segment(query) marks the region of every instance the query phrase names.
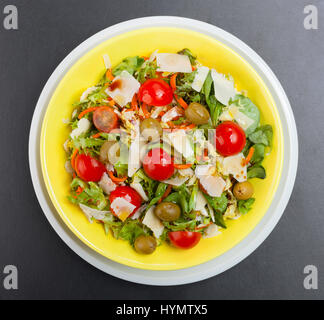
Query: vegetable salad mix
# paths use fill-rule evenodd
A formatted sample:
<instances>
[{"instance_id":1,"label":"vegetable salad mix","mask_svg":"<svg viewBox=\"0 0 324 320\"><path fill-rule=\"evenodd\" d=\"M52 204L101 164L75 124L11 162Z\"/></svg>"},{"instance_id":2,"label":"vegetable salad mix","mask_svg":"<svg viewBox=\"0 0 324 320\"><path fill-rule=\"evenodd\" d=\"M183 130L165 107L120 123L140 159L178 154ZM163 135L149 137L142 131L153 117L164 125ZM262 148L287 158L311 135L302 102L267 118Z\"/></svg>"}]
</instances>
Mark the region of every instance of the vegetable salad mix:
<instances>
[{"instance_id":1,"label":"vegetable salad mix","mask_svg":"<svg viewBox=\"0 0 324 320\"><path fill-rule=\"evenodd\" d=\"M252 178L264 179L267 175L262 163L266 153L270 151L273 132L270 125L260 125L260 111L249 98L236 90L232 78L200 64L195 55L188 48L176 53L152 53L150 57L128 57L112 68L108 55L104 56L106 71L98 83L84 91L79 101L75 103L70 124L72 131L64 145L67 155L66 170L72 175L70 201L79 206L89 220L101 223L106 233L116 238L128 241L138 253L150 254L164 241L178 248L187 249L194 247L201 239L217 236L226 226L226 220L235 219L250 211L254 203Z\"/></svg>"}]
</instances>

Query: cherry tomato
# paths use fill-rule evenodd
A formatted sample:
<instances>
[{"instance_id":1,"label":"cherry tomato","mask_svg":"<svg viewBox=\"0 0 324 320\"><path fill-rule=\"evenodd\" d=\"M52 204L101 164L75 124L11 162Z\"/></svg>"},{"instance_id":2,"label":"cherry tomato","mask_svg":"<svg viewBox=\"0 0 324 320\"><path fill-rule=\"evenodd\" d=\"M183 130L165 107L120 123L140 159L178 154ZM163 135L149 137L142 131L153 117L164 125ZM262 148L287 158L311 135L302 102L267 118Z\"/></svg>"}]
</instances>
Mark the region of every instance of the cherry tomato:
<instances>
[{"instance_id":1,"label":"cherry tomato","mask_svg":"<svg viewBox=\"0 0 324 320\"><path fill-rule=\"evenodd\" d=\"M133 210L129 216L129 217L133 215L141 205L142 201L142 197L138 194L136 190L128 186L120 186L115 189L115 190L111 192L109 199L111 204L116 198L120 198L119 197L124 199L136 207ZM112 213L116 216L118 216L113 210L111 207Z\"/></svg>"},{"instance_id":2,"label":"cherry tomato","mask_svg":"<svg viewBox=\"0 0 324 320\"><path fill-rule=\"evenodd\" d=\"M170 240L173 245L179 248L184 249L188 249L192 248L198 244L201 238L201 233L197 232L181 231L176 231L172 232L169 232L168 235Z\"/></svg>"},{"instance_id":3,"label":"cherry tomato","mask_svg":"<svg viewBox=\"0 0 324 320\"><path fill-rule=\"evenodd\" d=\"M170 155L165 151L161 148L153 148L148 152L144 158L143 163L143 167L146 174L151 178L155 180L162 181L167 179L171 177L174 173L174 167L172 159Z\"/></svg>"},{"instance_id":4,"label":"cherry tomato","mask_svg":"<svg viewBox=\"0 0 324 320\"><path fill-rule=\"evenodd\" d=\"M224 156L231 156L236 154L242 151L246 143L246 138L244 130L237 124L231 121L225 121L216 127L216 148L217 152Z\"/></svg>"},{"instance_id":5,"label":"cherry tomato","mask_svg":"<svg viewBox=\"0 0 324 320\"><path fill-rule=\"evenodd\" d=\"M117 127L118 123L118 118L115 112L111 108L103 106L95 110L93 114L93 122L95 126L99 131L103 132L108 133L113 129Z\"/></svg>"},{"instance_id":6,"label":"cherry tomato","mask_svg":"<svg viewBox=\"0 0 324 320\"><path fill-rule=\"evenodd\" d=\"M106 168L104 164L89 155L81 154L80 154L76 157L75 162L75 169L78 175L82 180L95 182L100 180L104 172L105 173L106 172Z\"/></svg>"},{"instance_id":7,"label":"cherry tomato","mask_svg":"<svg viewBox=\"0 0 324 320\"><path fill-rule=\"evenodd\" d=\"M160 79L149 79L142 84L139 90L139 100L149 105L158 106L162 106L167 105L171 103L173 99L173 91L171 87L164 81Z\"/></svg>"}]
</instances>

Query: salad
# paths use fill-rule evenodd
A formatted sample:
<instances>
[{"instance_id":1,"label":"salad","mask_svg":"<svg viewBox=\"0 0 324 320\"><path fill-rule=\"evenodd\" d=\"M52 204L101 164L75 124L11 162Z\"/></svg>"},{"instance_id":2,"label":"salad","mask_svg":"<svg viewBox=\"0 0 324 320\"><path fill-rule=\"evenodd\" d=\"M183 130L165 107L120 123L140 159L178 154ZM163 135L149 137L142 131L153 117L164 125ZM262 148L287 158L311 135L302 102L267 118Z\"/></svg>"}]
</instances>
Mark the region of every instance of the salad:
<instances>
[{"instance_id":1,"label":"salad","mask_svg":"<svg viewBox=\"0 0 324 320\"><path fill-rule=\"evenodd\" d=\"M164 242L181 249L188 249L197 245L202 238L215 237L224 230L228 219L236 219L250 211L255 201L253 185L250 178L266 178L266 171L262 164L264 158L271 150L273 132L271 125L261 125L259 108L247 97L246 92L238 92L231 76L218 73L215 69L203 66L189 49L184 49L176 53L160 53L156 50L148 57L141 56L127 57L112 68L108 54L103 57L106 68L99 82L82 93L80 100L75 103L71 118L67 121L72 130L64 145L67 156L66 169L71 175L69 200L74 204L78 205L90 222L100 223L108 236L128 241L139 254L151 254Z\"/></svg>"}]
</instances>

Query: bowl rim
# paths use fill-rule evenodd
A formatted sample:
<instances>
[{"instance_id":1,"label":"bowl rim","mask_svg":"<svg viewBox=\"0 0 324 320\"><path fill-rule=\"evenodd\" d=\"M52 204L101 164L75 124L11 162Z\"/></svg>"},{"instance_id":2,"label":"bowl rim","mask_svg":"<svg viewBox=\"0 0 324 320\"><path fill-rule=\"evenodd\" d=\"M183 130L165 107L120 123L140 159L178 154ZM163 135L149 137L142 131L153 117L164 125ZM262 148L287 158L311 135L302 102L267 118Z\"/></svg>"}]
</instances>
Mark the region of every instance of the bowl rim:
<instances>
[{"instance_id":1,"label":"bowl rim","mask_svg":"<svg viewBox=\"0 0 324 320\"><path fill-rule=\"evenodd\" d=\"M50 77L43 89L36 106L31 125L29 143L29 163L33 184L37 197L45 215L52 226L66 244L75 252L85 260L102 271L123 279L135 282L156 285L174 285L194 282L211 277L228 269L240 262L256 249L268 236L281 217L291 195L296 175L298 159L298 144L296 124L288 99L280 83L266 63L249 47L236 37L221 29L207 23L187 18L166 16L155 16L135 19L120 23L102 30L86 40L73 50L59 65ZM245 59L256 71L265 83L275 101L282 124L285 148L282 173L278 189L276 191L271 205L257 226L238 244L220 256L212 260L190 268L171 271L158 271L137 269L114 262L104 257L90 249L77 238L67 228L57 215L46 191L40 166L39 147L42 122L48 103L59 82L74 63L88 51L109 38L134 30L154 27L174 27L192 30L215 38L230 47Z\"/></svg>"}]
</instances>

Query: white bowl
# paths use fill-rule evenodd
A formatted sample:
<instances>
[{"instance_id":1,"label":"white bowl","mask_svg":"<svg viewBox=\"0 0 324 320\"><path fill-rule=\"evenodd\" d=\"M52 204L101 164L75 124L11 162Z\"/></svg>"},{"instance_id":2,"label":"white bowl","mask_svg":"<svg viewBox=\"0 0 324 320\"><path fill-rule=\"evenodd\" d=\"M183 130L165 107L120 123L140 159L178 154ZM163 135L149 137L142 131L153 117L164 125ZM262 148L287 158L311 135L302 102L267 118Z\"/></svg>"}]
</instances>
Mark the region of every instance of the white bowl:
<instances>
[{"instance_id":1,"label":"white bowl","mask_svg":"<svg viewBox=\"0 0 324 320\"><path fill-rule=\"evenodd\" d=\"M36 194L43 211L51 225L65 243L76 253L85 260L97 268L109 274L122 279L138 283L153 285L177 285L195 282L214 276L232 267L248 256L263 242L273 229L282 215L290 197L296 176L298 157L298 147L297 132L294 117L287 97L279 81L264 61L249 47L240 40L227 32L210 24L187 18L162 16L135 19L112 26L96 34L85 41L75 49L60 63L47 82L40 96L32 119L29 142L29 161L32 179ZM133 30L152 27L179 27L202 33L212 37L222 42L234 50L250 64L264 81L276 104L282 124L285 148L282 174L281 179L273 200L267 212L259 223L247 237L234 247L222 255L206 263L190 268L173 271L151 271L132 268L112 261L95 252L74 236L58 215L49 198L44 184L40 165L39 144L42 121L49 101L55 89L65 74L74 63L87 52L102 42L110 38Z\"/></svg>"}]
</instances>

